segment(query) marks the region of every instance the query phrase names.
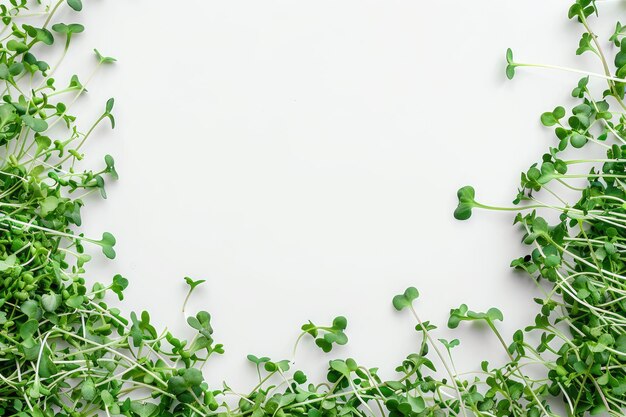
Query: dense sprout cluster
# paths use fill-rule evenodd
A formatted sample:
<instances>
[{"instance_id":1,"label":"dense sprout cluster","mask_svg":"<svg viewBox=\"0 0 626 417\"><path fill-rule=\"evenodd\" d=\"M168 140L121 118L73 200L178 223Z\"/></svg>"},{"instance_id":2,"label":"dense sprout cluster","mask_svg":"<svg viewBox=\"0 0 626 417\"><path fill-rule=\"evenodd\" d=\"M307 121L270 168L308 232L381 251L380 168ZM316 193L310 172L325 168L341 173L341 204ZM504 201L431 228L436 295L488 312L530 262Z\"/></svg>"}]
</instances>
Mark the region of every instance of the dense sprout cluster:
<instances>
[{"instance_id":1,"label":"dense sprout cluster","mask_svg":"<svg viewBox=\"0 0 626 417\"><path fill-rule=\"evenodd\" d=\"M520 187L514 203L517 207L492 207L477 203L474 188L467 186L458 191L459 205L454 215L461 220L469 219L473 207L500 210L533 210L526 214L519 213L514 220L524 231L523 242L533 248L529 254L513 261L511 266L525 271L537 280L544 297L535 300L542 306L535 325L527 327L526 332L540 332L542 341L546 341L541 351L531 352L527 346L517 351L522 355L530 352L538 358L543 351L552 353L555 359L550 360L546 382L547 392L565 400L571 415L595 414L602 411L622 416L626 400L626 107L623 101L626 81L626 29L618 22L608 42L600 40L591 29L588 19L597 13L595 2L580 0L569 9L569 17L581 24L584 29L576 54L594 54L599 60L605 72L588 75L580 80L572 91L572 97L580 101L568 111L562 105L541 115L542 125L555 129L556 144L522 175ZM517 67L542 67L572 70L567 68L514 62L511 50L507 52L507 77L513 78ZM595 93L591 87L590 77L602 78L607 82L604 90ZM558 213L558 221L550 223L539 214L551 211ZM590 158L585 156L596 152L589 147L604 149L605 158ZM611 46L615 48L613 61L609 60L604 50ZM568 155L582 154L577 160L561 156L568 150ZM552 204L539 197L540 191L552 199ZM556 330L564 325L568 328L566 333ZM575 201L564 196L578 195Z\"/></svg>"},{"instance_id":2,"label":"dense sprout cluster","mask_svg":"<svg viewBox=\"0 0 626 417\"><path fill-rule=\"evenodd\" d=\"M237 392L228 385L209 387L201 370L211 355L224 353L222 346L214 341L210 315L202 310L186 319L195 336L187 341L154 327L147 312L127 315L105 303L108 295L121 299L129 281L117 274L110 283L87 285L84 266L90 259L82 245L99 245L105 257L115 258L115 238L106 232L97 240L79 234L84 195L96 192L106 198L105 181L117 178L114 161L108 154L98 170L81 169L82 147L97 126L107 119L114 128L113 99L104 103L101 115L83 130L70 108L87 90L76 75L60 83L53 76L63 61L73 38L85 30L79 23L56 22L55 13L63 8L79 13L83 8L82 0L56 0L47 6L28 0L4 0L0 6L0 83L4 89L0 109L0 391L0 416L38 417L119 416L317 417L366 416L414 417L475 416L554 416L562 408L568 417L598 414L624 415L626 403L626 261L626 107L623 102L626 83L626 28L619 23L608 43L598 39L588 21L597 11L592 0L576 0L568 15L584 29L576 53L597 55L604 72L585 76L571 93L580 102L568 112L561 106L540 116L543 125L554 128L557 144L523 174L514 207L493 207L477 202L473 187L459 189L456 219L468 220L474 208L517 211L515 222L524 231L523 242L533 247L528 255L512 261L512 267L528 272L537 283L539 307L535 322L506 340L497 328L504 315L496 308L477 313L464 304L451 310L448 327L454 329L466 322L482 322L493 334L492 343L500 345L507 359L501 367L482 361L475 372L458 373L453 357L460 340L435 339L435 325L420 318L415 303L420 293L412 287L392 298L394 308L412 314L421 342L395 369L396 377L384 380L377 369L364 366L351 359L330 359L325 382L314 383L288 359L278 360L251 355L247 357L258 376L258 384L247 392ZM347 319L337 316L330 325L305 324L293 350L307 338L326 353L347 343ZM605 159L563 159L565 149L584 151L593 145L606 149ZM62 42L61 58L52 66L36 57L54 42ZM508 50L506 74L511 79L520 67L542 67L581 72L575 69L516 62ZM599 96L591 92L590 76L606 79L608 88ZM540 216L542 211L557 211L560 220L552 224ZM116 60L96 52L97 69ZM561 188L579 196L572 204L558 194ZM602 49L615 47L615 60L610 63ZM190 294L202 282L186 278ZM531 365L544 369L541 377L529 375ZM557 202L540 201L540 192Z\"/></svg>"}]
</instances>

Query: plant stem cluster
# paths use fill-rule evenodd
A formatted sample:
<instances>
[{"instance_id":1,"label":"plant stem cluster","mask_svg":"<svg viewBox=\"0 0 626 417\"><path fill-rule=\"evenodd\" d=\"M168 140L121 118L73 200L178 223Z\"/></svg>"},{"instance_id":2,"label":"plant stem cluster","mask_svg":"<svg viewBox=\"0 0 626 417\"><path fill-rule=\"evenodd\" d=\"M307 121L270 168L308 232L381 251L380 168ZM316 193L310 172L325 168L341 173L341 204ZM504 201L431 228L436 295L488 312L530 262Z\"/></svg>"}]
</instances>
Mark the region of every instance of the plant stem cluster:
<instances>
[{"instance_id":1,"label":"plant stem cluster","mask_svg":"<svg viewBox=\"0 0 626 417\"><path fill-rule=\"evenodd\" d=\"M580 102L568 111L562 105L540 116L542 124L555 130L556 144L522 175L520 186L512 207L494 207L477 202L474 187L461 188L455 218L466 221L475 209L514 211L530 253L511 262L513 267L527 272L537 284L538 313L534 323L506 338L498 327L504 316L497 308L475 313L465 304L451 310L447 326L454 329L466 322L482 322L492 334L491 343L500 346L507 359L500 367L482 361L475 372L459 373L453 357L460 340L436 339L436 325L421 319L416 302L420 292L412 287L392 298L394 308L412 314L421 343L395 369L395 378L383 379L377 368L367 367L350 358L329 360L325 381L314 383L290 360L251 355L247 357L258 376L258 384L246 393L233 390L227 383L213 388L205 381L202 369L212 355L223 353L223 346L214 341L210 314L202 310L186 319L195 336L188 341L154 327L147 312L126 314L106 303L107 296L122 299L129 281L117 274L109 284L88 284L85 278L86 245L99 245L105 257L115 258L115 237L106 231L99 240L79 233L84 196L96 192L106 199L105 182L117 178L114 160L107 154L98 170L81 169L82 147L101 122L115 123L112 98L104 104L102 113L83 130L71 110L94 75L83 84L76 75L64 82L53 77L75 38L86 29L79 23L57 22L56 12L66 7L78 13L84 8L81 0L56 0L46 6L23 0L10 0L0 5L0 86L3 90L0 116L0 416L37 417L117 416L138 417L174 416L259 417L339 417L343 416L438 417L450 416L527 417L556 416L553 405L560 402L569 417L603 413L622 417L626 403L626 108L623 101L626 84L626 30L619 22L607 45L593 33L589 20L598 12L592 0L579 0L569 9L569 17L581 25L582 33L576 54L595 54L603 72L589 74L578 82L571 94ZM305 323L293 349L308 338L326 354L348 342L346 318L338 316L328 325ZM606 157L570 159L561 157L568 147L582 153L591 147L601 147ZM513 79L518 68L537 67L582 71L559 67L516 62L508 50L506 75ZM53 66L37 58L42 50L60 41L64 47ZM589 76L604 78L607 88L599 94L590 90ZM96 51L97 71L116 60ZM189 290L184 306L195 288L205 281L186 278ZM558 213L558 221L550 223L539 214L549 211ZM560 190L574 191L578 198L570 204ZM542 377L530 375L532 367L543 369ZM614 48L614 60L609 63L607 47ZM544 202L539 193L547 194L555 203Z\"/></svg>"}]
</instances>

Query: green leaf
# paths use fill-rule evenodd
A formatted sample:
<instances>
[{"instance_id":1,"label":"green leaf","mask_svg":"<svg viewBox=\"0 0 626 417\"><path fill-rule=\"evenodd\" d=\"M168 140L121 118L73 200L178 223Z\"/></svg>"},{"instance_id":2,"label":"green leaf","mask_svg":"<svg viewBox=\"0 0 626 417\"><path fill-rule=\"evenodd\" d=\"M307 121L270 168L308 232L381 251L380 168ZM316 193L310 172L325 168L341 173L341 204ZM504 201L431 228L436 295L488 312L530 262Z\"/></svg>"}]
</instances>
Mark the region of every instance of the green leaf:
<instances>
[{"instance_id":1,"label":"green leaf","mask_svg":"<svg viewBox=\"0 0 626 417\"><path fill-rule=\"evenodd\" d=\"M347 365L344 361L340 360L332 360L330 363L330 367L334 370L340 373L346 377L349 378L351 372Z\"/></svg>"},{"instance_id":2,"label":"green leaf","mask_svg":"<svg viewBox=\"0 0 626 417\"><path fill-rule=\"evenodd\" d=\"M626 29L626 27L623 27L621 23L617 21L615 29L609 40L617 47L621 46L620 45L620 38L624 36Z\"/></svg>"},{"instance_id":3,"label":"green leaf","mask_svg":"<svg viewBox=\"0 0 626 417\"><path fill-rule=\"evenodd\" d=\"M191 290L195 289L195 288L205 282L207 281L205 280L197 280L195 281L189 277L185 277L184 279L186 283L187 283Z\"/></svg>"},{"instance_id":4,"label":"green leaf","mask_svg":"<svg viewBox=\"0 0 626 417\"><path fill-rule=\"evenodd\" d=\"M57 23L52 26L52 30L53 30L58 33L65 34L69 36L70 36L75 33L81 33L85 30L84 26L80 24L75 24L77 23L67 25L62 23Z\"/></svg>"},{"instance_id":5,"label":"green leaf","mask_svg":"<svg viewBox=\"0 0 626 417\"><path fill-rule=\"evenodd\" d=\"M318 333L318 328L313 323L309 321L309 323L307 323L301 326L301 330L309 334L314 337L317 337Z\"/></svg>"},{"instance_id":6,"label":"green leaf","mask_svg":"<svg viewBox=\"0 0 626 417\"><path fill-rule=\"evenodd\" d=\"M37 33L36 38L37 40L42 42L47 45L52 45L54 42L54 38L51 32L44 28L42 29L37 29Z\"/></svg>"},{"instance_id":7,"label":"green leaf","mask_svg":"<svg viewBox=\"0 0 626 417\"><path fill-rule=\"evenodd\" d=\"M198 386L202 383L204 379L202 373L197 369L193 368L189 368L184 371L183 378L186 384L190 387Z\"/></svg>"},{"instance_id":8,"label":"green leaf","mask_svg":"<svg viewBox=\"0 0 626 417\"><path fill-rule=\"evenodd\" d=\"M414 287L410 287L405 290L403 294L400 294L393 297L392 303L395 309L399 311L412 305L413 301L419 297L419 291Z\"/></svg>"},{"instance_id":9,"label":"green leaf","mask_svg":"<svg viewBox=\"0 0 626 417\"><path fill-rule=\"evenodd\" d=\"M476 206L475 197L475 191L473 187L469 186L466 186L459 189L457 193L458 203L457 207L454 212L455 219L460 220L466 220L470 218L472 213L472 209Z\"/></svg>"},{"instance_id":10,"label":"green leaf","mask_svg":"<svg viewBox=\"0 0 626 417\"><path fill-rule=\"evenodd\" d=\"M37 320L31 319L30 319L24 323L20 326L19 331L20 337L24 340L31 338L36 332L39 324Z\"/></svg>"},{"instance_id":11,"label":"green leaf","mask_svg":"<svg viewBox=\"0 0 626 417\"><path fill-rule=\"evenodd\" d=\"M101 240L97 242L101 246L103 254L110 259L114 259L116 255L113 248L116 243L116 239L112 234L108 232L104 232Z\"/></svg>"},{"instance_id":12,"label":"green leaf","mask_svg":"<svg viewBox=\"0 0 626 417\"><path fill-rule=\"evenodd\" d=\"M43 132L48 129L48 123L44 120L28 115L23 115L22 120L26 126L30 128L34 131L39 133Z\"/></svg>"},{"instance_id":13,"label":"green leaf","mask_svg":"<svg viewBox=\"0 0 626 417\"><path fill-rule=\"evenodd\" d=\"M588 52L597 53L596 49L593 47L592 42L592 35L587 32L586 32L582 34L582 37L579 43L579 46L575 53L578 55L582 55L583 53Z\"/></svg>"},{"instance_id":14,"label":"green leaf","mask_svg":"<svg viewBox=\"0 0 626 417\"><path fill-rule=\"evenodd\" d=\"M94 51L100 64L109 64L113 63L117 61L115 58L111 57L104 56L96 49L94 49Z\"/></svg>"},{"instance_id":15,"label":"green leaf","mask_svg":"<svg viewBox=\"0 0 626 417\"><path fill-rule=\"evenodd\" d=\"M590 415L595 416L601 414L606 413L607 410L605 405L603 404L599 404L595 406L590 410Z\"/></svg>"},{"instance_id":16,"label":"green leaf","mask_svg":"<svg viewBox=\"0 0 626 417\"><path fill-rule=\"evenodd\" d=\"M25 65L20 62L15 62L9 66L9 72L11 76L15 77L19 75L23 72L25 68L24 66Z\"/></svg>"},{"instance_id":17,"label":"green leaf","mask_svg":"<svg viewBox=\"0 0 626 417\"><path fill-rule=\"evenodd\" d=\"M14 267L16 264L17 258L15 254L10 254L12 255L7 256L7 258L3 260L0 260L0 272L2 272Z\"/></svg>"},{"instance_id":18,"label":"green leaf","mask_svg":"<svg viewBox=\"0 0 626 417\"><path fill-rule=\"evenodd\" d=\"M213 332L213 329L210 322L211 318L210 314L205 311L199 311L195 317L191 316L187 318L187 323L201 334L210 340Z\"/></svg>"},{"instance_id":19,"label":"green leaf","mask_svg":"<svg viewBox=\"0 0 626 417\"><path fill-rule=\"evenodd\" d=\"M583 10L580 4L576 3L577 4L572 5L568 11L568 18L572 19L572 18L581 16L583 12Z\"/></svg>"},{"instance_id":20,"label":"green leaf","mask_svg":"<svg viewBox=\"0 0 626 417\"><path fill-rule=\"evenodd\" d=\"M158 406L156 404L147 402L132 402L131 406L131 410L139 417L150 417L155 416L155 412L159 411L158 410Z\"/></svg>"},{"instance_id":21,"label":"green leaf","mask_svg":"<svg viewBox=\"0 0 626 417\"><path fill-rule=\"evenodd\" d=\"M327 353L331 351L332 349L332 344L327 341L323 338L317 338L315 341L315 343L323 352Z\"/></svg>"},{"instance_id":22,"label":"green leaf","mask_svg":"<svg viewBox=\"0 0 626 417\"><path fill-rule=\"evenodd\" d=\"M105 390L100 393L100 396L104 404L110 407L112 406L115 400L111 394L110 393L110 392Z\"/></svg>"},{"instance_id":23,"label":"green leaf","mask_svg":"<svg viewBox=\"0 0 626 417\"><path fill-rule=\"evenodd\" d=\"M565 108L561 106L559 106L555 108L552 113L554 117L558 120L564 117L566 113Z\"/></svg>"},{"instance_id":24,"label":"green leaf","mask_svg":"<svg viewBox=\"0 0 626 417\"><path fill-rule=\"evenodd\" d=\"M511 48L507 48L506 55L506 62L509 64L513 64L513 52Z\"/></svg>"},{"instance_id":25,"label":"green leaf","mask_svg":"<svg viewBox=\"0 0 626 417\"><path fill-rule=\"evenodd\" d=\"M458 308L456 309L452 309L450 312L450 316L448 322L448 327L452 329L457 328L460 322L463 320L468 309L467 305L463 304Z\"/></svg>"},{"instance_id":26,"label":"green leaf","mask_svg":"<svg viewBox=\"0 0 626 417\"><path fill-rule=\"evenodd\" d=\"M513 65L507 65L506 68L505 73L508 79L511 80L515 77L515 68L517 68Z\"/></svg>"},{"instance_id":27,"label":"green leaf","mask_svg":"<svg viewBox=\"0 0 626 417\"><path fill-rule=\"evenodd\" d=\"M119 179L119 176L116 170L114 158L110 155L107 154L104 158L105 163L107 168L106 167L106 172L110 174L115 180Z\"/></svg>"},{"instance_id":28,"label":"green leaf","mask_svg":"<svg viewBox=\"0 0 626 417\"><path fill-rule=\"evenodd\" d=\"M7 42L6 47L9 51L14 51L19 54L23 53L29 50L29 48L25 43L12 39Z\"/></svg>"},{"instance_id":29,"label":"green leaf","mask_svg":"<svg viewBox=\"0 0 626 417\"><path fill-rule=\"evenodd\" d=\"M84 301L84 297L79 295L75 295L68 298L65 302L65 304L70 307L77 309L81 307Z\"/></svg>"},{"instance_id":30,"label":"green leaf","mask_svg":"<svg viewBox=\"0 0 626 417\"><path fill-rule=\"evenodd\" d=\"M442 339L437 339L449 350L459 345L460 345L460 341L458 339L454 339L450 341L440 338Z\"/></svg>"},{"instance_id":31,"label":"green leaf","mask_svg":"<svg viewBox=\"0 0 626 417\"><path fill-rule=\"evenodd\" d=\"M56 32L61 34L65 34L69 33L69 29L68 25L61 23L55 23L57 24L53 24L51 28Z\"/></svg>"},{"instance_id":32,"label":"green leaf","mask_svg":"<svg viewBox=\"0 0 626 417\"><path fill-rule=\"evenodd\" d=\"M94 383L91 379L86 379L88 380L83 381L81 388L81 394L84 399L88 401L92 401L96 396L97 392L96 387Z\"/></svg>"},{"instance_id":33,"label":"green leaf","mask_svg":"<svg viewBox=\"0 0 626 417\"><path fill-rule=\"evenodd\" d=\"M549 255L545 258L544 263L546 267L555 267L560 265L561 261L561 260L560 256L554 254L550 254L552 255Z\"/></svg>"},{"instance_id":34,"label":"green leaf","mask_svg":"<svg viewBox=\"0 0 626 417\"><path fill-rule=\"evenodd\" d=\"M39 370L38 374L40 377L45 379L50 377L58 372L57 368L53 361L50 358L50 348L45 347L41 355L39 363Z\"/></svg>"},{"instance_id":35,"label":"green leaf","mask_svg":"<svg viewBox=\"0 0 626 417\"><path fill-rule=\"evenodd\" d=\"M577 133L573 133L570 138L570 142L574 148L581 148L587 143L588 139L587 137L581 134Z\"/></svg>"},{"instance_id":36,"label":"green leaf","mask_svg":"<svg viewBox=\"0 0 626 417\"><path fill-rule=\"evenodd\" d=\"M40 202L41 215L42 217L46 217L49 213L53 212L57 208L59 204L59 200L57 197L53 196L48 196Z\"/></svg>"},{"instance_id":37,"label":"green leaf","mask_svg":"<svg viewBox=\"0 0 626 417\"><path fill-rule=\"evenodd\" d=\"M87 91L80 81L77 75L73 75L70 80L68 87L69 88L77 90L84 89L84 91Z\"/></svg>"},{"instance_id":38,"label":"green leaf","mask_svg":"<svg viewBox=\"0 0 626 417\"><path fill-rule=\"evenodd\" d=\"M51 293L42 295L41 300L41 304L44 310L51 313L55 311L61 304L62 298L60 294L55 294Z\"/></svg>"},{"instance_id":39,"label":"green leaf","mask_svg":"<svg viewBox=\"0 0 626 417\"><path fill-rule=\"evenodd\" d=\"M81 11L83 7L82 2L81 0L67 0L67 5L68 3L69 7L76 11Z\"/></svg>"},{"instance_id":40,"label":"green leaf","mask_svg":"<svg viewBox=\"0 0 626 417\"><path fill-rule=\"evenodd\" d=\"M303 384L306 383L307 379L306 375L301 371L299 370L295 372L293 376L294 381L299 384Z\"/></svg>"},{"instance_id":41,"label":"green leaf","mask_svg":"<svg viewBox=\"0 0 626 417\"><path fill-rule=\"evenodd\" d=\"M270 358L266 357L256 357L255 355L249 354L248 356L247 354L247 359L251 362L257 365L261 365L262 364L270 361Z\"/></svg>"},{"instance_id":42,"label":"green leaf","mask_svg":"<svg viewBox=\"0 0 626 417\"><path fill-rule=\"evenodd\" d=\"M509 80L513 79L515 75L515 69L517 65L517 64L514 63L513 58L513 52L511 48L508 48L506 52L506 59L507 63L506 70L506 75Z\"/></svg>"},{"instance_id":43,"label":"green leaf","mask_svg":"<svg viewBox=\"0 0 626 417\"><path fill-rule=\"evenodd\" d=\"M52 142L50 138L46 136L38 135L39 136L35 137L35 142L37 146L36 155L40 155L43 151L48 150L52 144Z\"/></svg>"},{"instance_id":44,"label":"green leaf","mask_svg":"<svg viewBox=\"0 0 626 417\"><path fill-rule=\"evenodd\" d=\"M128 287L129 281L125 278L119 274L116 274L113 279L113 282L111 286L111 290L116 294L117 294L118 298L120 301L124 299L123 291Z\"/></svg>"},{"instance_id":45,"label":"green leaf","mask_svg":"<svg viewBox=\"0 0 626 417\"><path fill-rule=\"evenodd\" d=\"M342 316L337 316L333 321L333 325L331 326L335 329L340 330L345 330L347 327L347 320L346 318Z\"/></svg>"},{"instance_id":46,"label":"green leaf","mask_svg":"<svg viewBox=\"0 0 626 417\"><path fill-rule=\"evenodd\" d=\"M6 80L10 75L8 66L4 63L0 63L0 79Z\"/></svg>"},{"instance_id":47,"label":"green leaf","mask_svg":"<svg viewBox=\"0 0 626 417\"><path fill-rule=\"evenodd\" d=\"M426 405L424 399L421 397L408 396L407 398L407 402L410 406L411 408L411 412L417 414L421 413L426 409Z\"/></svg>"},{"instance_id":48,"label":"green leaf","mask_svg":"<svg viewBox=\"0 0 626 417\"><path fill-rule=\"evenodd\" d=\"M468 309L467 305L463 304L458 308L450 310L450 317L448 321L448 327L453 329L457 327L461 321L486 321L492 323L495 321L503 321L503 314L498 308L491 308L485 313L474 312Z\"/></svg>"},{"instance_id":49,"label":"green leaf","mask_svg":"<svg viewBox=\"0 0 626 417\"><path fill-rule=\"evenodd\" d=\"M175 395L178 395L186 391L188 387L185 381L182 376L177 375L168 379L168 392L169 392Z\"/></svg>"},{"instance_id":50,"label":"green leaf","mask_svg":"<svg viewBox=\"0 0 626 417\"><path fill-rule=\"evenodd\" d=\"M111 98L107 101L105 109L105 116L110 120L112 129L116 128L115 127L115 119L111 112L113 108L114 104L114 100L115 99Z\"/></svg>"},{"instance_id":51,"label":"green leaf","mask_svg":"<svg viewBox=\"0 0 626 417\"><path fill-rule=\"evenodd\" d=\"M42 311L39 306L37 302L33 300L26 300L21 306L21 310L29 319L33 319L38 320L42 317Z\"/></svg>"},{"instance_id":52,"label":"green leaf","mask_svg":"<svg viewBox=\"0 0 626 417\"><path fill-rule=\"evenodd\" d=\"M497 320L499 321L503 321L503 316L502 312L499 309L495 308L490 308L487 312L486 316L492 322Z\"/></svg>"},{"instance_id":53,"label":"green leaf","mask_svg":"<svg viewBox=\"0 0 626 417\"><path fill-rule=\"evenodd\" d=\"M557 120L551 112L546 112L541 115L541 121L543 125L548 127L553 126L558 122Z\"/></svg>"}]
</instances>

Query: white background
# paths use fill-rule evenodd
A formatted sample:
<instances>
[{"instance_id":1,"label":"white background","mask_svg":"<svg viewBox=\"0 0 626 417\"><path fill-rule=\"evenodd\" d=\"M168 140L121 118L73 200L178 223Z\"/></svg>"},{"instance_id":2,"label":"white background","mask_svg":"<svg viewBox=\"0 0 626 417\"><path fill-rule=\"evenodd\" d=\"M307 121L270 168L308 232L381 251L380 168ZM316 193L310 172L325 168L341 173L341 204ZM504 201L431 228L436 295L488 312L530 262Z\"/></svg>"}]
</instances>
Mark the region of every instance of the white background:
<instances>
[{"instance_id":1,"label":"white background","mask_svg":"<svg viewBox=\"0 0 626 417\"><path fill-rule=\"evenodd\" d=\"M462 337L461 347L455 351L459 371L476 369L482 359L503 359L503 352L493 337L479 328L451 333L444 328L448 310L464 302L477 311L496 305L505 313L505 334L530 323L536 313L534 284L526 277L509 271L509 260L525 254L510 214L478 212L468 223L453 220L457 188L473 183L482 202L508 205L515 196L520 171L537 161L554 139L540 124L539 113L570 102L569 93L578 76L537 70L521 71L512 83L504 78L504 51L511 46L521 60L601 70L592 57L575 58L580 27L565 18L570 1L510 0L428 2L413 0L221 1L87 0L80 16L65 7L58 15L63 22L83 21L88 31L78 37L64 67L85 79L95 64L90 48L96 47L120 62L97 73L77 108L85 128L111 95L116 98L117 129L99 128L87 149L94 164L107 153L115 155L121 179L108 187L108 200L90 199L83 213L86 233L97 237L106 230L118 237L117 260L109 261L97 254L88 270L91 280L109 281L116 272L131 280L123 310L150 310L155 325L189 337L180 308L186 292L183 276L208 280L191 299L190 312L205 309L212 313L216 340L226 345L227 353L206 366L208 380L245 391L257 377L245 357L248 353L288 359L300 325L310 319L323 325L339 314L348 316L350 345L333 353L351 357L388 375L418 341L410 316L393 311L390 298L412 284L421 290L418 313L442 326L435 337ZM328 358L305 343L296 364L320 376ZM600 34L608 35L618 8L610 4Z\"/></svg>"}]
</instances>

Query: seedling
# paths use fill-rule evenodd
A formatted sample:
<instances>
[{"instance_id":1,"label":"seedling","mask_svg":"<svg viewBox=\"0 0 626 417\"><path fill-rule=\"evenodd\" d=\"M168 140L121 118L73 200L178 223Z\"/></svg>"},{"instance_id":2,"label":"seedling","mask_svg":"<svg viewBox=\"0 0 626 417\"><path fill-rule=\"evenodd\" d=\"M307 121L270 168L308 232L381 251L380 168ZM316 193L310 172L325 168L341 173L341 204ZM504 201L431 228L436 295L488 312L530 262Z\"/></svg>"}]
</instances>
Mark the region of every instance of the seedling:
<instances>
[{"instance_id":1,"label":"seedling","mask_svg":"<svg viewBox=\"0 0 626 417\"><path fill-rule=\"evenodd\" d=\"M6 28L0 51L0 80L4 90L0 113L0 273L0 416L34 417L116 416L139 417L358 417L382 415L393 417L454 417L556 416L549 405L560 401L571 417L601 414L624 416L626 401L626 121L624 94L626 87L626 30L619 22L606 44L616 47L614 62L607 61L606 47L590 27L589 19L598 12L594 0L577 0L567 15L584 29L575 53L595 55L602 67L603 73L516 61L510 48L506 53L506 76L511 79L521 70L531 67L565 70L585 75L571 90L576 106L558 106L541 114L540 122L554 132L555 144L523 173L512 204L501 207L480 203L472 186L460 188L454 218L467 221L475 210L512 211L529 253L512 261L511 266L530 275L537 286L537 312L533 323L507 337L499 328L504 314L495 307L477 313L464 304L451 310L447 326L454 329L467 322L482 323L474 331L485 332L483 344L501 346L505 359L499 366L477 358L475 370L459 373L453 357L461 347L459 339L435 339L436 326L420 318L419 291L413 286L392 298L393 309L412 314L417 334L414 351L396 366L395 374L383 380L378 371L342 354L347 340L347 318L339 316L326 326L305 322L295 343L292 360L247 355L258 376L258 385L243 393L225 382L220 387L210 387L202 371L209 358L225 351L216 341L209 312L186 313L189 297L205 280L184 279L189 289L181 308L192 338L186 341L167 331L158 331L147 311L127 314L106 304L107 296L123 300L129 280L118 274L107 284L87 284L84 267L91 259L84 246L99 245L105 257L114 259L116 239L107 231L100 239L80 234L83 196L97 192L105 199L106 181L119 178L113 156L105 155L97 171L84 169L83 146L100 123L108 119L115 128L114 99L107 100L99 117L83 131L71 109L86 91L96 71L81 82L76 74L64 82L53 79L74 39L86 29L81 24L57 22L58 10L69 7L69 18L84 9L82 0L55 0L40 17L43 22L21 23L29 14L28 1L11 1L0 6L0 16ZM313 383L302 370L294 369L297 346L308 337L324 352L339 356L329 358L325 381ZM60 38L65 46L53 67L35 56ZM589 77L603 78L607 83L606 91L591 91ZM97 69L116 61L95 51ZM374 328L368 329L372 345L385 345ZM598 146L607 156L590 158L585 151ZM249 325L273 331L272 325L252 318ZM543 370L543 375L528 371L531 366ZM226 378L240 385L239 376ZM556 212L551 221L543 212Z\"/></svg>"}]
</instances>

